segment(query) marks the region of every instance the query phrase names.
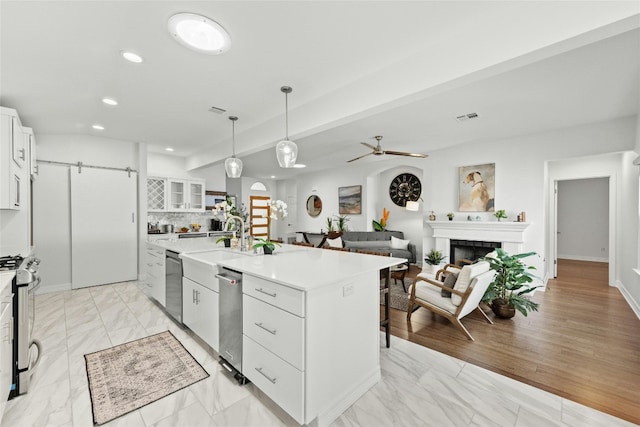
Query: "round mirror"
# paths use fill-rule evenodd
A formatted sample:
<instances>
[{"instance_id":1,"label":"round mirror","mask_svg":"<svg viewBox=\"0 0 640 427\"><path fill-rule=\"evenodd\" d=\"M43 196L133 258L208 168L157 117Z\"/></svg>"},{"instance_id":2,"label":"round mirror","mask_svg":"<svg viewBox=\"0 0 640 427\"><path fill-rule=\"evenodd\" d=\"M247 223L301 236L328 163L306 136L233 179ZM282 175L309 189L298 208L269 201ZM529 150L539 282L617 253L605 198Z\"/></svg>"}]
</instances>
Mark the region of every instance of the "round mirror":
<instances>
[{"instance_id":1,"label":"round mirror","mask_svg":"<svg viewBox=\"0 0 640 427\"><path fill-rule=\"evenodd\" d=\"M307 213L312 217L316 217L321 213L322 209L322 202L319 196L313 195L307 199L306 206Z\"/></svg>"}]
</instances>

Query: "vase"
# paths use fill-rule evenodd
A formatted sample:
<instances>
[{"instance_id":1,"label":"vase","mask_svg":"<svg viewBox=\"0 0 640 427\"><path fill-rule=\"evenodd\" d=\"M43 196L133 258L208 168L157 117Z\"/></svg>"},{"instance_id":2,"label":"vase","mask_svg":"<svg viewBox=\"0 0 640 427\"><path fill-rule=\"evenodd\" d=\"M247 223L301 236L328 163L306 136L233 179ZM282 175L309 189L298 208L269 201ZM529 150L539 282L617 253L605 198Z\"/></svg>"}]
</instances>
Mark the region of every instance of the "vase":
<instances>
[{"instance_id":1,"label":"vase","mask_svg":"<svg viewBox=\"0 0 640 427\"><path fill-rule=\"evenodd\" d=\"M515 316L515 309L512 305L496 300L494 300L491 305L492 310L497 317L505 319L509 319Z\"/></svg>"},{"instance_id":2,"label":"vase","mask_svg":"<svg viewBox=\"0 0 640 427\"><path fill-rule=\"evenodd\" d=\"M263 253L266 255L271 255L273 252L274 251L270 248L266 246L263 246Z\"/></svg>"},{"instance_id":3,"label":"vase","mask_svg":"<svg viewBox=\"0 0 640 427\"><path fill-rule=\"evenodd\" d=\"M230 248L231 244L231 240L229 239L225 239L224 242L224 247L229 248Z\"/></svg>"}]
</instances>

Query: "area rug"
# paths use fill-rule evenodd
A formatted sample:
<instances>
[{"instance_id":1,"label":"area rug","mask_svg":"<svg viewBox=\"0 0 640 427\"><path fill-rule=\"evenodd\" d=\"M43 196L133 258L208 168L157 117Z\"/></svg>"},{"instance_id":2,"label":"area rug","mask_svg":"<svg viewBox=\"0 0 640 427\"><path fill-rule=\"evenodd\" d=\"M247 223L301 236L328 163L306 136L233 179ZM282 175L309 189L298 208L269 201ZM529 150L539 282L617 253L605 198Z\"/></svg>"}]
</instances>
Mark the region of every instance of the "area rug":
<instances>
[{"instance_id":1,"label":"area rug","mask_svg":"<svg viewBox=\"0 0 640 427\"><path fill-rule=\"evenodd\" d=\"M408 298L409 294L404 291L402 284L399 279L396 284L393 279L391 279L390 286L390 307L406 312L408 308ZM405 279L405 285L408 291L413 279ZM380 304L383 305L384 303L384 295L381 295L380 300ZM384 280L382 280L380 285L384 285Z\"/></svg>"},{"instance_id":2,"label":"area rug","mask_svg":"<svg viewBox=\"0 0 640 427\"><path fill-rule=\"evenodd\" d=\"M151 336L85 355L94 424L100 425L135 410L210 376L174 336L169 330Z\"/></svg>"}]
</instances>

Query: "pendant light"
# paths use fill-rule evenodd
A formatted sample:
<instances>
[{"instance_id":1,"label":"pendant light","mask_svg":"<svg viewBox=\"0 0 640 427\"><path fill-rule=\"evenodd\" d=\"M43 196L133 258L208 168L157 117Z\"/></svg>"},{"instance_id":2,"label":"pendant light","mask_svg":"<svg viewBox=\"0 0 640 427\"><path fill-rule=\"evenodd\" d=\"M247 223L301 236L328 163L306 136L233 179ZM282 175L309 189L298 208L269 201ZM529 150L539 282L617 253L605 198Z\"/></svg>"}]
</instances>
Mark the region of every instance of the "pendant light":
<instances>
[{"instance_id":1,"label":"pendant light","mask_svg":"<svg viewBox=\"0 0 640 427\"><path fill-rule=\"evenodd\" d=\"M277 160L281 168L293 168L296 162L298 152L298 148L295 142L289 140L288 131L288 94L292 92L292 88L288 86L284 86L280 89L285 95L285 108L286 130L286 134L285 139L277 143L276 150Z\"/></svg>"},{"instance_id":2,"label":"pendant light","mask_svg":"<svg viewBox=\"0 0 640 427\"><path fill-rule=\"evenodd\" d=\"M235 122L239 118L235 116L229 116L229 118L232 122L232 135L233 149L233 153L232 157L225 160L225 170L229 178L239 178L241 175L243 164L241 160L236 157L235 152Z\"/></svg>"}]
</instances>

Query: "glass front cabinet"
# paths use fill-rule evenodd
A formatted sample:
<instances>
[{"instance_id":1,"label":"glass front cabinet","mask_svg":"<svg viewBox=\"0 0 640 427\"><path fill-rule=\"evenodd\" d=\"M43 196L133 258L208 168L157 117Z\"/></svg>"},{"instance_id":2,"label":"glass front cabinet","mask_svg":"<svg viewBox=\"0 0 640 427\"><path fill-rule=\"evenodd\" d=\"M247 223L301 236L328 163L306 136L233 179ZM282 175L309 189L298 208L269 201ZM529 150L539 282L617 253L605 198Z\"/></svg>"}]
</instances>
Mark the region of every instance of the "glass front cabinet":
<instances>
[{"instance_id":1,"label":"glass front cabinet","mask_svg":"<svg viewBox=\"0 0 640 427\"><path fill-rule=\"evenodd\" d=\"M204 212L205 208L205 185L204 181L198 181L159 177L147 177L147 207L149 212Z\"/></svg>"}]
</instances>

